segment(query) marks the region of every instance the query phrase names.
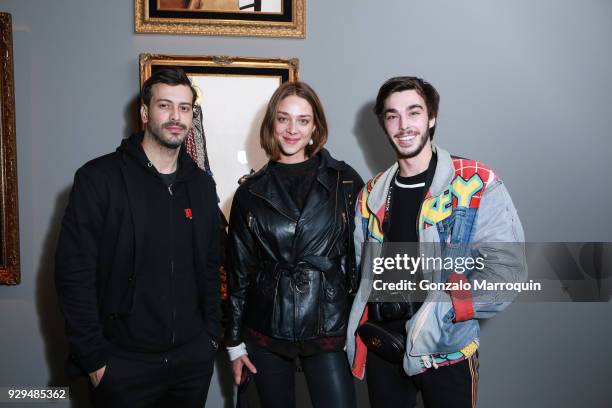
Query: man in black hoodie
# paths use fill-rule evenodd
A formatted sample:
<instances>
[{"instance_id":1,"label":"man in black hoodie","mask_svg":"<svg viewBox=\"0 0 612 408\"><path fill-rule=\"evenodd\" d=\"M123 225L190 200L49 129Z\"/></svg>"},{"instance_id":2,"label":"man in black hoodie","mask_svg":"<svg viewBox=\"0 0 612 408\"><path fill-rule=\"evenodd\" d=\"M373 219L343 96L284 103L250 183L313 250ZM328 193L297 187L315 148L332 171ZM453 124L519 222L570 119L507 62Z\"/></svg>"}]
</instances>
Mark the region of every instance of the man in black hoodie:
<instances>
[{"instance_id":1,"label":"man in black hoodie","mask_svg":"<svg viewBox=\"0 0 612 408\"><path fill-rule=\"evenodd\" d=\"M220 318L219 245L220 220L214 181L198 167L181 147L191 126L196 93L184 71L174 68L165 68L154 72L143 85L141 115L146 131L124 140L115 152L90 161L77 171L63 222L56 255L56 284L60 306L64 315L70 348L69 370L79 369L90 376L94 404L99 407L203 407L212 375L214 355L221 332Z\"/></svg>"}]
</instances>

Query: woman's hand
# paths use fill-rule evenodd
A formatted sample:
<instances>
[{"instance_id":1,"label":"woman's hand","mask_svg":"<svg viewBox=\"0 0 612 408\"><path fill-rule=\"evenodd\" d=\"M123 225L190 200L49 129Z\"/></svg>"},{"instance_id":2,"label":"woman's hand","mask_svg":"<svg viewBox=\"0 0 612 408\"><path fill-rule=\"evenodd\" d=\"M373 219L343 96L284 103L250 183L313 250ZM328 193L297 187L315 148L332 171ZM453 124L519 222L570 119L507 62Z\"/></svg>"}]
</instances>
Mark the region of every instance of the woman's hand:
<instances>
[{"instance_id":1,"label":"woman's hand","mask_svg":"<svg viewBox=\"0 0 612 408\"><path fill-rule=\"evenodd\" d=\"M232 361L232 369L234 376L234 380L236 385L240 385L242 377L243 366L244 367L254 374L257 373L256 367L252 363L247 355L245 354Z\"/></svg>"}]
</instances>

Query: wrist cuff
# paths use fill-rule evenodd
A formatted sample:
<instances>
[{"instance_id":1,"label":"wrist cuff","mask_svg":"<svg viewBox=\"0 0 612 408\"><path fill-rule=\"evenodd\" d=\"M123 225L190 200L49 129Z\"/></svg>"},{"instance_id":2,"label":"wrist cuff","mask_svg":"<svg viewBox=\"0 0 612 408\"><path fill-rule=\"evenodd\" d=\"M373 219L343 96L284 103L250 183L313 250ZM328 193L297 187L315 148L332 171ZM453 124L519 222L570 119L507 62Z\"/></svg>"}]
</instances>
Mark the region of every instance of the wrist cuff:
<instances>
[{"instance_id":1,"label":"wrist cuff","mask_svg":"<svg viewBox=\"0 0 612 408\"><path fill-rule=\"evenodd\" d=\"M231 347L226 347L227 350L229 355L230 360L233 361L242 356L242 355L246 355L248 354L246 348L246 346L244 342L243 342L239 344L239 345Z\"/></svg>"}]
</instances>

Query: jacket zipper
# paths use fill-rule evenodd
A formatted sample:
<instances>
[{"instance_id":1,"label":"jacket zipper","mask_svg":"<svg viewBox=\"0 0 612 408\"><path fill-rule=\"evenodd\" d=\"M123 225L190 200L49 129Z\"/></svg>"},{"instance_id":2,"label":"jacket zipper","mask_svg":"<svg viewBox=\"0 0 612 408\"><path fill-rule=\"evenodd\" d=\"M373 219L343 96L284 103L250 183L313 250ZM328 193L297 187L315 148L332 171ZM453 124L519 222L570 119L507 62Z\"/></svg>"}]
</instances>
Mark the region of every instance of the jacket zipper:
<instances>
[{"instance_id":1,"label":"jacket zipper","mask_svg":"<svg viewBox=\"0 0 612 408\"><path fill-rule=\"evenodd\" d=\"M175 285L174 261L175 260L171 259L170 264L170 275L172 307L171 338L171 345L175 345L176 335L176 294L174 293L176 288ZM173 184L168 184L168 190L170 197L170 220L172 227L172 239L174 242L174 224L172 218L172 211L174 204L174 199L173 201L174 194L172 190ZM174 252L171 257L174 258Z\"/></svg>"},{"instance_id":2,"label":"jacket zipper","mask_svg":"<svg viewBox=\"0 0 612 408\"><path fill-rule=\"evenodd\" d=\"M431 302L421 308L424 310L419 310L420 313L418 321L415 321L415 325L411 339L412 344L420 332L424 323L425 317L429 311L429 307L430 308L432 304ZM419 243L419 253L421 248L421 240L422 242L421 232L419 229L420 218L422 211L425 199L421 205L417 214L416 224L415 226Z\"/></svg>"},{"instance_id":3,"label":"jacket zipper","mask_svg":"<svg viewBox=\"0 0 612 408\"><path fill-rule=\"evenodd\" d=\"M174 300L175 300L173 295L173 300L172 321L172 333L171 344L173 345L175 344L176 332L176 304ZM171 280L173 289L175 288L174 281L174 264L173 259L170 264L171 268Z\"/></svg>"},{"instance_id":4,"label":"jacket zipper","mask_svg":"<svg viewBox=\"0 0 612 408\"><path fill-rule=\"evenodd\" d=\"M335 205L333 215L334 213L332 231L336 230L337 222L337 217L336 215L338 211L338 196L340 178L340 172L338 171L337 175L337 179L335 197ZM329 254L335 246L337 242L341 235L340 234L328 248L328 250L325 256L329 256ZM345 219L345 215L343 218Z\"/></svg>"},{"instance_id":5,"label":"jacket zipper","mask_svg":"<svg viewBox=\"0 0 612 408\"><path fill-rule=\"evenodd\" d=\"M333 214L334 214L334 223L332 231L336 229L337 219L336 215L338 210L338 194L340 182L340 172L338 171L337 175L337 179L335 195L335 206ZM323 320L322 315L322 310L320 306L318 309L318 316L317 329L319 333L323 333L322 320ZM342 235L343 230L341 233L334 241L329 247L326 256L328 256L331 251L336 245L338 240ZM319 297L320 297L319 301L322 302L322 298L326 297L325 288L324 290L319 292ZM346 220L346 216L343 211L343 219Z\"/></svg>"}]
</instances>

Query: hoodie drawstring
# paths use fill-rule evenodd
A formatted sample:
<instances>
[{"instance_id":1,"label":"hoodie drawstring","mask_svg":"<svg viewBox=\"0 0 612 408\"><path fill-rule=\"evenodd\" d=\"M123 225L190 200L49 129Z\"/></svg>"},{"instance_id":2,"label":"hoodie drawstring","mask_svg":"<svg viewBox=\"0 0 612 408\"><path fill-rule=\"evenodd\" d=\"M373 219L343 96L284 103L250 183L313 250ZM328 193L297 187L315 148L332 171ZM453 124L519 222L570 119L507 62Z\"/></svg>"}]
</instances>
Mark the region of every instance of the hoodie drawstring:
<instances>
[{"instance_id":1,"label":"hoodie drawstring","mask_svg":"<svg viewBox=\"0 0 612 408\"><path fill-rule=\"evenodd\" d=\"M424 367L428 369L432 367L435 369L438 369L438 365L435 360L435 357L432 355L424 355L420 357L422 358L421 359Z\"/></svg>"}]
</instances>

